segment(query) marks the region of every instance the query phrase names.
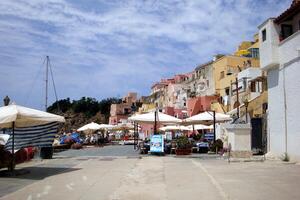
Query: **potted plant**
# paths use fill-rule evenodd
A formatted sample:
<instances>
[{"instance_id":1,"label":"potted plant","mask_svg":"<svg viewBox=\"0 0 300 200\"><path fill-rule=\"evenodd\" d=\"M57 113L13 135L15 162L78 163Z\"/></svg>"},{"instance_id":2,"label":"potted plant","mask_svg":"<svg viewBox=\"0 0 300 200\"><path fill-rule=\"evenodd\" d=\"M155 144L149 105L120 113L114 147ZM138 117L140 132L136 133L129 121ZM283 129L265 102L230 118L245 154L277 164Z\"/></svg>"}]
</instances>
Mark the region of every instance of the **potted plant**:
<instances>
[{"instance_id":1,"label":"potted plant","mask_svg":"<svg viewBox=\"0 0 300 200\"><path fill-rule=\"evenodd\" d=\"M175 151L176 155L189 155L191 152L192 146L189 140L186 136L181 136L176 140L176 144L177 146Z\"/></svg>"}]
</instances>

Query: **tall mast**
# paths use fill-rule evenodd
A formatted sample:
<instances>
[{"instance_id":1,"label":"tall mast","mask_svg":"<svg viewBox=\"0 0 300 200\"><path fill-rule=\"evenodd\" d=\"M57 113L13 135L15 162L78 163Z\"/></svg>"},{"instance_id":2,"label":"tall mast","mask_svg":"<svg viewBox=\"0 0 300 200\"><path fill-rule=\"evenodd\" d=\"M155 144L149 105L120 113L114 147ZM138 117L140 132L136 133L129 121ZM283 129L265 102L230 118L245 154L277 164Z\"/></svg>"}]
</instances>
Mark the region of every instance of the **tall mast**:
<instances>
[{"instance_id":1,"label":"tall mast","mask_svg":"<svg viewBox=\"0 0 300 200\"><path fill-rule=\"evenodd\" d=\"M48 74L49 60L49 56L46 56L46 77L45 82L46 86L45 84L46 89L45 98L45 111L47 111L47 107L48 97Z\"/></svg>"},{"instance_id":2,"label":"tall mast","mask_svg":"<svg viewBox=\"0 0 300 200\"><path fill-rule=\"evenodd\" d=\"M50 60L49 56L46 56L46 71L45 88L46 92L45 93L45 111L47 111L48 103L48 81L49 73L50 71L50 75L52 82L53 87L56 100L57 107L57 111L59 112L61 111L60 108L58 101L58 97L57 95L56 88L53 75L52 68L50 61Z\"/></svg>"}]
</instances>

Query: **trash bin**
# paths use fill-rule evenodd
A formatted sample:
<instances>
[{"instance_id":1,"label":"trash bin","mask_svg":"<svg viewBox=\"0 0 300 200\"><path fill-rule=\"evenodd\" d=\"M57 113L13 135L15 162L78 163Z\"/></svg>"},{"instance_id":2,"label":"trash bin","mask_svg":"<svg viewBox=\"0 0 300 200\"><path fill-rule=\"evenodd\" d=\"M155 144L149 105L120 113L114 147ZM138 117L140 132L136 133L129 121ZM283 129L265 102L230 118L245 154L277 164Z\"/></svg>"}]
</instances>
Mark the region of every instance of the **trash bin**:
<instances>
[{"instance_id":1,"label":"trash bin","mask_svg":"<svg viewBox=\"0 0 300 200\"><path fill-rule=\"evenodd\" d=\"M40 157L43 159L52 159L53 153L53 148L52 146L50 147L41 147L40 152Z\"/></svg>"}]
</instances>

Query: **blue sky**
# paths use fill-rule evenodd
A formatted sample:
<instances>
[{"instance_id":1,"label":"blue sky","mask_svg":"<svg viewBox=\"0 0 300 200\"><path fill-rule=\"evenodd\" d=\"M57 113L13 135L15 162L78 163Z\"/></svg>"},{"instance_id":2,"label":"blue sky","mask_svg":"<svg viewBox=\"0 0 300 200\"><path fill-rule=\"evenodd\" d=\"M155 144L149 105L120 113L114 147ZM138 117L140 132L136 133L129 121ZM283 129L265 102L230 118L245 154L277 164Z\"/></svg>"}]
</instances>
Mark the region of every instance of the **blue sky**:
<instances>
[{"instance_id":1,"label":"blue sky","mask_svg":"<svg viewBox=\"0 0 300 200\"><path fill-rule=\"evenodd\" d=\"M100 99L108 97L121 97L129 91L135 91L142 95L148 95L152 84L162 78L173 76L174 74L192 71L197 65L212 59L213 55L219 53L232 53L240 42L244 40L251 40L257 30L257 26L269 17L275 17L289 6L292 0L154 0L104 0L0 0L0 98L9 95L12 100L18 104L43 109L45 92L44 88L45 70L43 63L46 55L50 56L55 81L59 98L79 99L83 96L88 96ZM55 97L50 87L49 101L53 102Z\"/></svg>"}]
</instances>

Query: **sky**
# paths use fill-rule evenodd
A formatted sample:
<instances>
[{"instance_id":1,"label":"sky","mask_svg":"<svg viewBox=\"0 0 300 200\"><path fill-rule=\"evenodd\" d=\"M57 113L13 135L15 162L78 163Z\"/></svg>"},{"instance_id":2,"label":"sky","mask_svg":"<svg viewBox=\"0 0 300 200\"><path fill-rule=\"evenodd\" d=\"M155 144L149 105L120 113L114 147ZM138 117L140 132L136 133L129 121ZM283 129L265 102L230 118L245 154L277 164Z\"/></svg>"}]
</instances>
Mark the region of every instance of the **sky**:
<instances>
[{"instance_id":1,"label":"sky","mask_svg":"<svg viewBox=\"0 0 300 200\"><path fill-rule=\"evenodd\" d=\"M176 74L190 72L198 65L210 60L218 53L229 54L234 52L241 41L253 39L253 35L258 31L257 26L270 17L275 17L289 7L291 0L126 0L0 0L0 98L2 99L7 95L17 104L39 109L43 109L45 102L45 77L46 72L45 57L49 56L56 88L59 99L67 98L78 99L84 96L92 97L98 100L109 97L122 97L130 91L136 92L140 95L149 95L152 84L163 78L171 77ZM53 87L50 78L49 85L49 103L53 103L55 99Z\"/></svg>"}]
</instances>

